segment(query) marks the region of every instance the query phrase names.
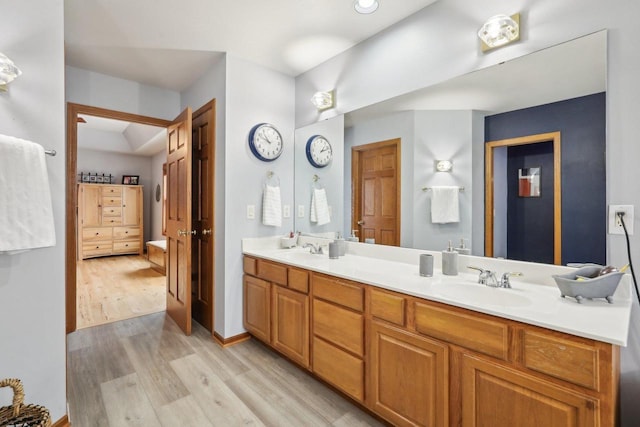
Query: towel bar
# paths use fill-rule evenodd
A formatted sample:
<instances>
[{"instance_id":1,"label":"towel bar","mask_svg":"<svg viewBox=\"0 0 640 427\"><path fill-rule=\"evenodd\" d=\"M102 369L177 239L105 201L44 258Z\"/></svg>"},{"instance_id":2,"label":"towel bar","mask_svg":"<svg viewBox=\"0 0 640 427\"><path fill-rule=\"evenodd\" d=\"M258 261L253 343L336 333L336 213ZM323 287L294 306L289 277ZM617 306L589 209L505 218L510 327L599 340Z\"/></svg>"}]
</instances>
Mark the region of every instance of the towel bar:
<instances>
[{"instance_id":1,"label":"towel bar","mask_svg":"<svg viewBox=\"0 0 640 427\"><path fill-rule=\"evenodd\" d=\"M432 187L424 187L423 186L422 191L428 191L432 189ZM463 192L465 188L461 186L460 188L459 186L459 191L462 192Z\"/></svg>"},{"instance_id":2,"label":"towel bar","mask_svg":"<svg viewBox=\"0 0 640 427\"><path fill-rule=\"evenodd\" d=\"M52 156L56 156L57 153L56 150L45 150L45 154Z\"/></svg>"}]
</instances>

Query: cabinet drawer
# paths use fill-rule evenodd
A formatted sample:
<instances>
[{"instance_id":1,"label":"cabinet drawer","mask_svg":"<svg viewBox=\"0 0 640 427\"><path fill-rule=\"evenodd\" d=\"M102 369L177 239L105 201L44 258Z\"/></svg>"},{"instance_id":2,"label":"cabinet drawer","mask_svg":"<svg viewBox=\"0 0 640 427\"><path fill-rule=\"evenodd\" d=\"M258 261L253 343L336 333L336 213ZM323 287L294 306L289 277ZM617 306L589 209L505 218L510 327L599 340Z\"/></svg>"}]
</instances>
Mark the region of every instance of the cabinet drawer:
<instances>
[{"instance_id":1,"label":"cabinet drawer","mask_svg":"<svg viewBox=\"0 0 640 427\"><path fill-rule=\"evenodd\" d=\"M396 295L371 289L371 314L376 318L390 322L401 326L405 326L405 316L406 298Z\"/></svg>"},{"instance_id":2,"label":"cabinet drawer","mask_svg":"<svg viewBox=\"0 0 640 427\"><path fill-rule=\"evenodd\" d=\"M599 360L599 354L598 349L590 345L570 340L566 338L536 331L524 330L523 335L524 354L523 363L526 368L566 381L595 390L599 390L598 372Z\"/></svg>"},{"instance_id":3,"label":"cabinet drawer","mask_svg":"<svg viewBox=\"0 0 640 427\"><path fill-rule=\"evenodd\" d=\"M122 208L118 206L106 206L108 207L103 207L102 212L103 217L117 216L121 216L122 214Z\"/></svg>"},{"instance_id":4,"label":"cabinet drawer","mask_svg":"<svg viewBox=\"0 0 640 427\"><path fill-rule=\"evenodd\" d=\"M87 243L83 244L83 256L85 257L101 255L107 255L112 253L112 242L96 242L94 243Z\"/></svg>"},{"instance_id":5,"label":"cabinet drawer","mask_svg":"<svg viewBox=\"0 0 640 427\"><path fill-rule=\"evenodd\" d=\"M500 322L465 313L416 302L415 307L415 323L417 332L488 355L504 360L508 360L509 338L509 328L507 324Z\"/></svg>"},{"instance_id":6,"label":"cabinet drawer","mask_svg":"<svg viewBox=\"0 0 640 427\"><path fill-rule=\"evenodd\" d=\"M286 286L287 282L287 267L282 265L260 259L258 259L256 264L257 276L263 279L281 284Z\"/></svg>"},{"instance_id":7,"label":"cabinet drawer","mask_svg":"<svg viewBox=\"0 0 640 427\"><path fill-rule=\"evenodd\" d=\"M104 207L117 206L121 206L122 204L122 198L119 196L108 196L102 198L102 206Z\"/></svg>"},{"instance_id":8,"label":"cabinet drawer","mask_svg":"<svg viewBox=\"0 0 640 427\"><path fill-rule=\"evenodd\" d=\"M245 256L243 259L243 269L244 273L255 276L257 275L256 264L256 259L251 257Z\"/></svg>"},{"instance_id":9,"label":"cabinet drawer","mask_svg":"<svg viewBox=\"0 0 640 427\"><path fill-rule=\"evenodd\" d=\"M330 277L319 275L314 275L313 282L313 295L316 297L362 312L364 304L364 292L362 287L357 285L338 280Z\"/></svg>"},{"instance_id":10,"label":"cabinet drawer","mask_svg":"<svg viewBox=\"0 0 640 427\"><path fill-rule=\"evenodd\" d=\"M288 287L291 289L296 290L303 293L308 293L309 287L309 274L307 271L291 267L288 267Z\"/></svg>"},{"instance_id":11,"label":"cabinet drawer","mask_svg":"<svg viewBox=\"0 0 640 427\"><path fill-rule=\"evenodd\" d=\"M122 223L122 218L120 217L115 217L103 216L102 220L102 224L106 226L112 226L121 225Z\"/></svg>"},{"instance_id":12,"label":"cabinet drawer","mask_svg":"<svg viewBox=\"0 0 640 427\"><path fill-rule=\"evenodd\" d=\"M133 240L129 241L117 241L113 242L113 250L115 253L119 253L140 252L140 244L139 240Z\"/></svg>"},{"instance_id":13,"label":"cabinet drawer","mask_svg":"<svg viewBox=\"0 0 640 427\"><path fill-rule=\"evenodd\" d=\"M314 335L321 337L359 356L363 356L364 352L364 319L363 315L317 299L313 299L313 331Z\"/></svg>"},{"instance_id":14,"label":"cabinet drawer","mask_svg":"<svg viewBox=\"0 0 640 427\"><path fill-rule=\"evenodd\" d=\"M313 372L357 400L362 402L364 398L364 363L361 359L357 358L318 338L313 338Z\"/></svg>"},{"instance_id":15,"label":"cabinet drawer","mask_svg":"<svg viewBox=\"0 0 640 427\"><path fill-rule=\"evenodd\" d=\"M83 241L98 241L107 240L112 238L112 227L106 227L102 228L82 228L82 237Z\"/></svg>"},{"instance_id":16,"label":"cabinet drawer","mask_svg":"<svg viewBox=\"0 0 640 427\"><path fill-rule=\"evenodd\" d=\"M121 196L122 194L122 187L118 186L103 186L102 189L102 193L103 197L112 196Z\"/></svg>"},{"instance_id":17,"label":"cabinet drawer","mask_svg":"<svg viewBox=\"0 0 640 427\"><path fill-rule=\"evenodd\" d=\"M113 235L114 239L127 239L138 238L140 235L140 227L114 227L113 231Z\"/></svg>"}]
</instances>

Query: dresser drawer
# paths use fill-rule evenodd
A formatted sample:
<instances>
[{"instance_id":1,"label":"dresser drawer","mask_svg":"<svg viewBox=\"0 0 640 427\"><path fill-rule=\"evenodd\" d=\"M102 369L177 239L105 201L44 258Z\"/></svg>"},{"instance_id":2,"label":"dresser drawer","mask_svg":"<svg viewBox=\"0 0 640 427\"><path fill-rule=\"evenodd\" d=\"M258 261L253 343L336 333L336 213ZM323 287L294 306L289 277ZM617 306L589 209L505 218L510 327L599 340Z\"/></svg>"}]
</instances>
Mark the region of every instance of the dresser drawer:
<instances>
[{"instance_id":1,"label":"dresser drawer","mask_svg":"<svg viewBox=\"0 0 640 427\"><path fill-rule=\"evenodd\" d=\"M317 338L313 338L313 372L325 380L362 403L364 397L364 364L363 360L353 356L326 342Z\"/></svg>"},{"instance_id":2,"label":"dresser drawer","mask_svg":"<svg viewBox=\"0 0 640 427\"><path fill-rule=\"evenodd\" d=\"M131 239L140 237L140 227L113 227L113 239Z\"/></svg>"},{"instance_id":3,"label":"dresser drawer","mask_svg":"<svg viewBox=\"0 0 640 427\"><path fill-rule=\"evenodd\" d=\"M111 242L96 242L94 243L84 243L82 249L83 257L86 257L102 255L108 255L112 253L112 249L113 247Z\"/></svg>"},{"instance_id":4,"label":"dresser drawer","mask_svg":"<svg viewBox=\"0 0 640 427\"><path fill-rule=\"evenodd\" d=\"M401 296L385 292L379 291L375 289L371 289L370 299L371 315L378 319L384 320L400 326L405 326L405 318L406 298Z\"/></svg>"},{"instance_id":5,"label":"dresser drawer","mask_svg":"<svg viewBox=\"0 0 640 427\"><path fill-rule=\"evenodd\" d=\"M120 216L122 215L122 208L118 206L106 206L108 207L103 207L102 212L103 217Z\"/></svg>"},{"instance_id":6,"label":"dresser drawer","mask_svg":"<svg viewBox=\"0 0 640 427\"><path fill-rule=\"evenodd\" d=\"M287 286L287 267L283 265L260 259L258 259L256 264L257 276L263 279L283 285Z\"/></svg>"},{"instance_id":7,"label":"dresser drawer","mask_svg":"<svg viewBox=\"0 0 640 427\"><path fill-rule=\"evenodd\" d=\"M114 226L121 225L122 223L122 219L121 217L117 217L103 216L102 220L102 224L106 226Z\"/></svg>"},{"instance_id":8,"label":"dresser drawer","mask_svg":"<svg viewBox=\"0 0 640 427\"><path fill-rule=\"evenodd\" d=\"M502 322L458 311L448 308L442 308L422 303L415 302L415 324L417 332L475 351L504 360L508 360L509 350L509 326Z\"/></svg>"},{"instance_id":9,"label":"dresser drawer","mask_svg":"<svg viewBox=\"0 0 640 427\"><path fill-rule=\"evenodd\" d=\"M113 241L113 253L119 253L140 252L140 240L133 240L129 241Z\"/></svg>"},{"instance_id":10,"label":"dresser drawer","mask_svg":"<svg viewBox=\"0 0 640 427\"><path fill-rule=\"evenodd\" d=\"M599 390L598 368L599 364L599 353L597 348L592 345L572 340L568 338L540 331L523 330L523 337L523 363L526 368L581 386L595 390Z\"/></svg>"},{"instance_id":11,"label":"dresser drawer","mask_svg":"<svg viewBox=\"0 0 640 427\"><path fill-rule=\"evenodd\" d=\"M102 193L103 197L112 196L121 196L122 194L122 187L118 186L108 186L108 185L102 187Z\"/></svg>"},{"instance_id":12,"label":"dresser drawer","mask_svg":"<svg viewBox=\"0 0 640 427\"><path fill-rule=\"evenodd\" d=\"M326 276L318 275L314 275L313 282L313 295L316 297L362 312L364 307L364 291L361 286Z\"/></svg>"},{"instance_id":13,"label":"dresser drawer","mask_svg":"<svg viewBox=\"0 0 640 427\"><path fill-rule=\"evenodd\" d=\"M82 228L82 238L84 242L91 241L95 241L110 240L112 237L112 227L104 227L102 228Z\"/></svg>"},{"instance_id":14,"label":"dresser drawer","mask_svg":"<svg viewBox=\"0 0 640 427\"><path fill-rule=\"evenodd\" d=\"M359 356L363 356L364 352L364 316L354 312L321 300L313 299L313 334L335 344L340 347L349 351Z\"/></svg>"},{"instance_id":15,"label":"dresser drawer","mask_svg":"<svg viewBox=\"0 0 640 427\"><path fill-rule=\"evenodd\" d=\"M307 271L291 267L288 267L288 278L287 282L289 288L306 294L309 290L309 272Z\"/></svg>"},{"instance_id":16,"label":"dresser drawer","mask_svg":"<svg viewBox=\"0 0 640 427\"><path fill-rule=\"evenodd\" d=\"M122 198L119 196L108 196L102 198L102 206L105 207L118 206L122 206Z\"/></svg>"}]
</instances>

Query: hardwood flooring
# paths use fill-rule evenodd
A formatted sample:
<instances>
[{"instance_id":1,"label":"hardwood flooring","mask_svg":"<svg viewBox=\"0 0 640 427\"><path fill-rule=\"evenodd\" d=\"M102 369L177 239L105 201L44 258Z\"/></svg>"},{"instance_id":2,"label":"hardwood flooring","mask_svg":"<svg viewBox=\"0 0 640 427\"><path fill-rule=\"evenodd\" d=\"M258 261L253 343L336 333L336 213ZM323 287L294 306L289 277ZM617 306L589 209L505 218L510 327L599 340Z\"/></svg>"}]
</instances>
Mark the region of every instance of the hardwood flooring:
<instances>
[{"instance_id":1,"label":"hardwood flooring","mask_svg":"<svg viewBox=\"0 0 640 427\"><path fill-rule=\"evenodd\" d=\"M166 277L151 269L145 257L137 255L123 255L88 259L77 262L77 328L79 329L148 314L166 310Z\"/></svg>"},{"instance_id":2,"label":"hardwood flooring","mask_svg":"<svg viewBox=\"0 0 640 427\"><path fill-rule=\"evenodd\" d=\"M382 426L380 422L331 389L254 339L223 349L211 339L210 333L194 321L192 336L184 336L175 323L163 312L76 331L68 336L68 397L71 423L74 427L183 426L199 427L252 425L257 426Z\"/></svg>"}]
</instances>

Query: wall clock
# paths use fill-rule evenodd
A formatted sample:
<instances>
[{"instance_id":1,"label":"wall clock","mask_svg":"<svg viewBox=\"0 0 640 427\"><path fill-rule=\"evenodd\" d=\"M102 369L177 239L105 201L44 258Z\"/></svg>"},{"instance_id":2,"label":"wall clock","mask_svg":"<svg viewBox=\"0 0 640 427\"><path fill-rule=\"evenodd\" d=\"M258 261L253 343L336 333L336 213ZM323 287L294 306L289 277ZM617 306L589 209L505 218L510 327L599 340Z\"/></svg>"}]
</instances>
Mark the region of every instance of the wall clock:
<instances>
[{"instance_id":1,"label":"wall clock","mask_svg":"<svg viewBox=\"0 0 640 427\"><path fill-rule=\"evenodd\" d=\"M273 125L266 123L259 123L252 128L249 134L249 145L252 153L260 160L267 162L273 161L279 157L283 150L283 141L280 133Z\"/></svg>"},{"instance_id":2,"label":"wall clock","mask_svg":"<svg viewBox=\"0 0 640 427\"><path fill-rule=\"evenodd\" d=\"M310 137L306 145L306 156L311 165L317 168L321 168L326 166L331 162L333 154L332 151L332 146L326 138L320 135L315 135Z\"/></svg>"}]
</instances>

